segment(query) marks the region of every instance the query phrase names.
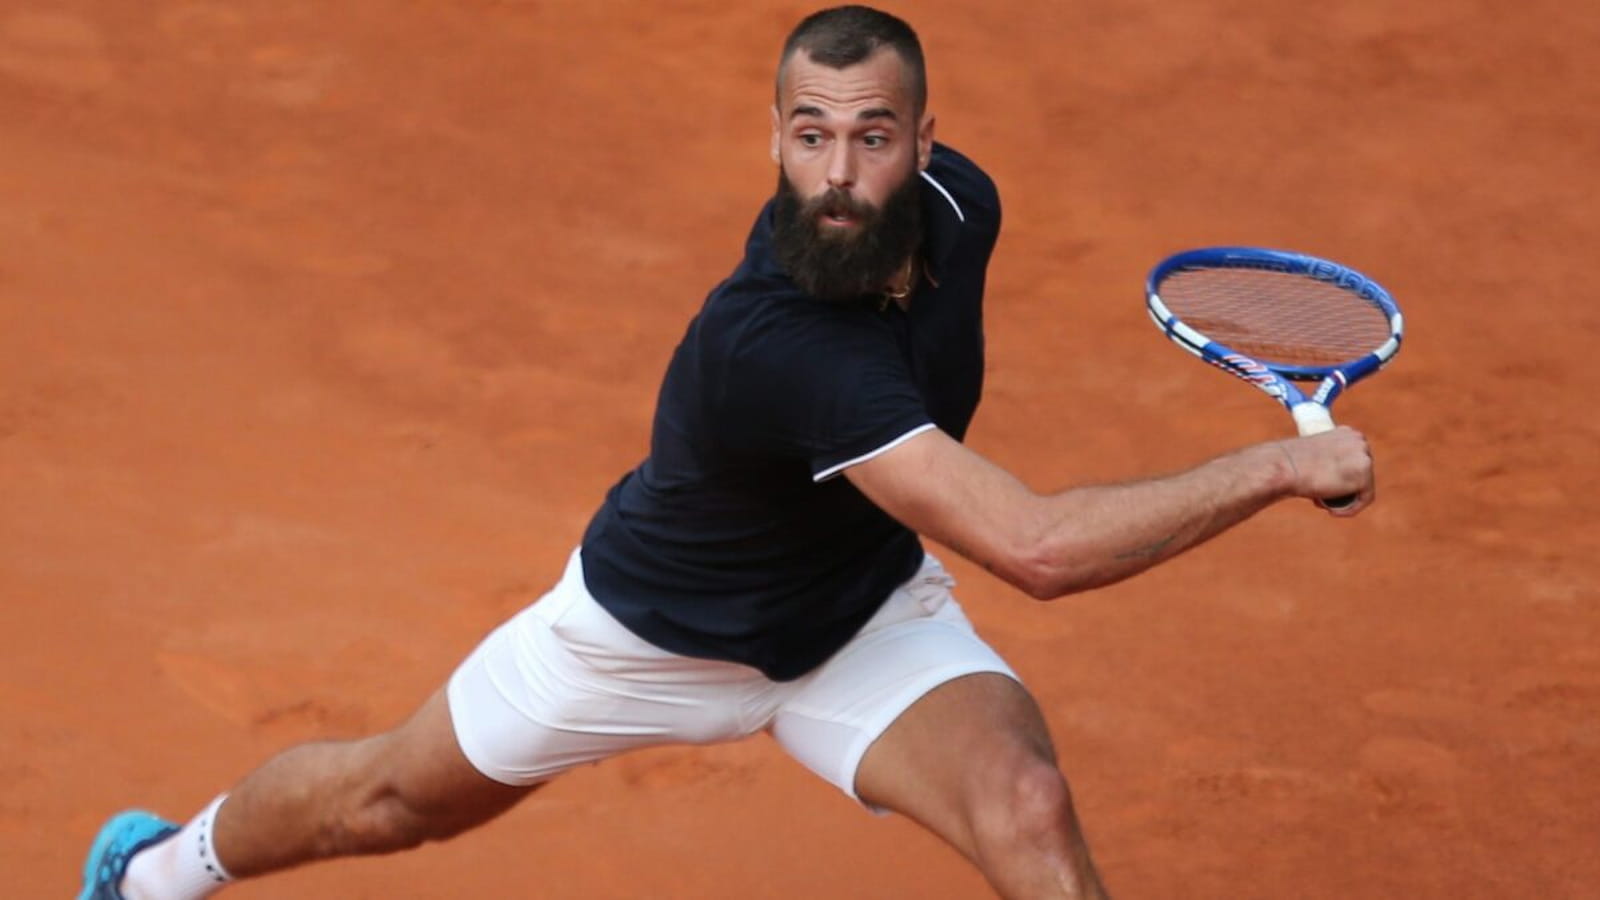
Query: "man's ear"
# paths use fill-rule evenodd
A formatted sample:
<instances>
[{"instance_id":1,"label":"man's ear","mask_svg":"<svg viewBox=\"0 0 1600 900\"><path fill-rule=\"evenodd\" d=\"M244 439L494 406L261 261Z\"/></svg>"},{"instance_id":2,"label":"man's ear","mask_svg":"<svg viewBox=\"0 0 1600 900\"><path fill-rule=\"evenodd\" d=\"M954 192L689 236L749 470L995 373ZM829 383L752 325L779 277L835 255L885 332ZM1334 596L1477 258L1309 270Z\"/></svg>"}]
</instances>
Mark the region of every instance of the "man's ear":
<instances>
[{"instance_id":1,"label":"man's ear","mask_svg":"<svg viewBox=\"0 0 1600 900\"><path fill-rule=\"evenodd\" d=\"M781 163L780 148L780 118L778 109L775 104L771 109L771 129L770 152L772 160L775 164Z\"/></svg>"},{"instance_id":2,"label":"man's ear","mask_svg":"<svg viewBox=\"0 0 1600 900\"><path fill-rule=\"evenodd\" d=\"M930 114L925 114L918 133L917 147L918 167L925 170L930 163L936 122L934 116Z\"/></svg>"}]
</instances>

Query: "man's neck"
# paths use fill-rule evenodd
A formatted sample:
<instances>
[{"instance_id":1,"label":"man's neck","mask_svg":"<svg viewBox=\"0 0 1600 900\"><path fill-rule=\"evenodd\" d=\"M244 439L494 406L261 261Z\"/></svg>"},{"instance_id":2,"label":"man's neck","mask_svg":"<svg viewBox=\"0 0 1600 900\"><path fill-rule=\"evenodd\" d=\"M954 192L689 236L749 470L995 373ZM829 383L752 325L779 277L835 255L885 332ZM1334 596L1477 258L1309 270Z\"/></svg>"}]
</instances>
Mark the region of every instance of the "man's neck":
<instances>
[{"instance_id":1,"label":"man's neck","mask_svg":"<svg viewBox=\"0 0 1600 900\"><path fill-rule=\"evenodd\" d=\"M918 268L914 255L907 259L885 287L884 292L886 301L893 301L904 310L908 308L914 288Z\"/></svg>"}]
</instances>

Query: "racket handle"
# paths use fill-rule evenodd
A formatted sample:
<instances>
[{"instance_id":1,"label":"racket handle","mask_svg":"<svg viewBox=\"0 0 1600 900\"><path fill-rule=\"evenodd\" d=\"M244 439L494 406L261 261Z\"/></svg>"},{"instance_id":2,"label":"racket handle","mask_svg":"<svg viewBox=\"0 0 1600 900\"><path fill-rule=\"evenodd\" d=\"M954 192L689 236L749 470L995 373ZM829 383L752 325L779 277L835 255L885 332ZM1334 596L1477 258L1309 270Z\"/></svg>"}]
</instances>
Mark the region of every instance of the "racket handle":
<instances>
[{"instance_id":1,"label":"racket handle","mask_svg":"<svg viewBox=\"0 0 1600 900\"><path fill-rule=\"evenodd\" d=\"M1296 404L1290 409L1300 436L1308 436L1333 430L1335 426L1328 408L1319 403L1309 401ZM1335 497L1319 499L1317 504L1327 509L1336 510L1350 506L1359 498L1355 493Z\"/></svg>"}]
</instances>

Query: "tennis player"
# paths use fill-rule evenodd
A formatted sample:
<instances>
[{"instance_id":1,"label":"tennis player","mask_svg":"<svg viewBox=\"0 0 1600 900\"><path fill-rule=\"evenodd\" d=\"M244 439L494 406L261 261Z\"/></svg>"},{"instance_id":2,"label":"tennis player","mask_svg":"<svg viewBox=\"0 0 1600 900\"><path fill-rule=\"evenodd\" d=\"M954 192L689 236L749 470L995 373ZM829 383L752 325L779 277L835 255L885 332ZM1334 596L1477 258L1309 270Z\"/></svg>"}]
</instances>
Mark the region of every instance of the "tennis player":
<instances>
[{"instance_id":1,"label":"tennis player","mask_svg":"<svg viewBox=\"0 0 1600 900\"><path fill-rule=\"evenodd\" d=\"M1039 600L1112 583L1164 561L1285 497L1359 496L1341 515L1358 513L1374 495L1366 441L1351 429L1247 447L1172 476L1040 495L961 444L979 401L984 365L982 310L987 265L1001 226L997 189L977 164L935 140L920 43L910 27L895 17L857 5L826 10L804 19L785 41L778 68L770 138L778 189L758 214L737 268L711 292L676 350L663 379L648 458L611 489L551 592L492 632L412 717L393 731L362 740L301 745L273 758L180 827L141 810L120 813L103 828L87 860L82 898L189 899L315 859L391 852L450 837L493 818L563 771L651 744L724 742L765 731L802 764L870 809L905 814L958 849L1004 897L1104 897L1041 711L1006 663L975 633L952 594L952 580L918 535L953 548Z\"/></svg>"}]
</instances>

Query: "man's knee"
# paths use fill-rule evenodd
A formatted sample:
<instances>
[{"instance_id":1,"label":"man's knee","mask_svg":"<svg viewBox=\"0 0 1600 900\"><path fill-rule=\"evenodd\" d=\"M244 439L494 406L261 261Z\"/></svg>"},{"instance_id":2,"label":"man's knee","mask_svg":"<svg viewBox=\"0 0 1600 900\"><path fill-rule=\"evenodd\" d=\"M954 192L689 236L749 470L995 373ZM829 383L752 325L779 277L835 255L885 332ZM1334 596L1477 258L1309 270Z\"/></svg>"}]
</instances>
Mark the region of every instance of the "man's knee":
<instances>
[{"instance_id":1,"label":"man's knee","mask_svg":"<svg viewBox=\"0 0 1600 900\"><path fill-rule=\"evenodd\" d=\"M984 780L971 817L974 831L980 847L996 848L1054 844L1063 840L1076 840L1077 830L1070 791L1064 777L1053 762L1030 754L1020 754L1015 762L990 773Z\"/></svg>"}]
</instances>

